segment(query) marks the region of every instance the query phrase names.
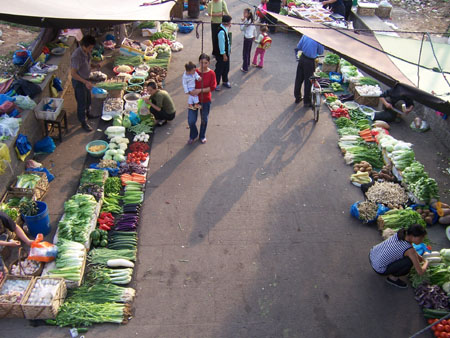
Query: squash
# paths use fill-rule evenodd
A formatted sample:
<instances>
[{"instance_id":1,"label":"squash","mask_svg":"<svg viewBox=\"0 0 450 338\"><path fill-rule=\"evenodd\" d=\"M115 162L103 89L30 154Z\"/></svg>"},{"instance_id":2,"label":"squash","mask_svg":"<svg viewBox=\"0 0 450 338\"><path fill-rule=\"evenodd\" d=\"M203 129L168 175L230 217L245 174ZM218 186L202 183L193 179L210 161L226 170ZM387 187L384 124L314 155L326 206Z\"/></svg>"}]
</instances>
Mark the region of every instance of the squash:
<instances>
[{"instance_id":1,"label":"squash","mask_svg":"<svg viewBox=\"0 0 450 338\"><path fill-rule=\"evenodd\" d=\"M390 129L390 127L388 123L384 121L378 120L377 120L373 122L373 126L374 124L375 126L376 127L387 129Z\"/></svg>"}]
</instances>

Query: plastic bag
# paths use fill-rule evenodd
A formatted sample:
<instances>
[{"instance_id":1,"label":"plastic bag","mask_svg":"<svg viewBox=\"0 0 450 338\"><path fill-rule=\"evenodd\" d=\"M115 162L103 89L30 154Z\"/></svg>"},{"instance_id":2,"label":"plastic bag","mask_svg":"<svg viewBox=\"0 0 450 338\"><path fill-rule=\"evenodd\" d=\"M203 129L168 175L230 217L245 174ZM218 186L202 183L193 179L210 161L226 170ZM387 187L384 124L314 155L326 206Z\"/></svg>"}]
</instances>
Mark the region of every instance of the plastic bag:
<instances>
[{"instance_id":1,"label":"plastic bag","mask_svg":"<svg viewBox=\"0 0 450 338\"><path fill-rule=\"evenodd\" d=\"M131 123L132 126L136 125L140 123L140 119L138 115L134 112L130 112L129 115L129 119Z\"/></svg>"},{"instance_id":2,"label":"plastic bag","mask_svg":"<svg viewBox=\"0 0 450 338\"><path fill-rule=\"evenodd\" d=\"M56 147L56 146L52 138L48 136L47 136L42 139L36 142L34 146L34 151L37 153L52 153Z\"/></svg>"},{"instance_id":3,"label":"plastic bag","mask_svg":"<svg viewBox=\"0 0 450 338\"><path fill-rule=\"evenodd\" d=\"M107 170L109 172L109 176L118 176L119 172L119 168L112 168L106 167L108 168L103 168L99 167L98 163L94 163L92 164L88 167L92 169Z\"/></svg>"},{"instance_id":4,"label":"plastic bag","mask_svg":"<svg viewBox=\"0 0 450 338\"><path fill-rule=\"evenodd\" d=\"M0 143L0 174L2 174L5 172L6 168L11 162L11 160L8 146L4 143Z\"/></svg>"},{"instance_id":5,"label":"plastic bag","mask_svg":"<svg viewBox=\"0 0 450 338\"><path fill-rule=\"evenodd\" d=\"M53 176L55 175L51 174L47 168L28 168L27 171L44 172L46 174L48 182L49 182L53 181L55 177Z\"/></svg>"},{"instance_id":6,"label":"plastic bag","mask_svg":"<svg viewBox=\"0 0 450 338\"><path fill-rule=\"evenodd\" d=\"M141 115L148 115L150 114L150 110L149 110L148 106L142 98L140 99L139 99L137 104L138 108L138 114Z\"/></svg>"},{"instance_id":7,"label":"plastic bag","mask_svg":"<svg viewBox=\"0 0 450 338\"><path fill-rule=\"evenodd\" d=\"M414 121L411 122L410 127L412 129L419 132L424 132L430 129L429 125L426 121L419 118L415 118Z\"/></svg>"},{"instance_id":8,"label":"plastic bag","mask_svg":"<svg viewBox=\"0 0 450 338\"><path fill-rule=\"evenodd\" d=\"M15 97L15 103L20 109L27 110L31 110L35 108L37 103L28 96L18 95L16 96Z\"/></svg>"},{"instance_id":9,"label":"plastic bag","mask_svg":"<svg viewBox=\"0 0 450 338\"><path fill-rule=\"evenodd\" d=\"M42 164L34 160L30 159L31 160L27 160L26 164L26 168L28 169L41 168L42 166Z\"/></svg>"},{"instance_id":10,"label":"plastic bag","mask_svg":"<svg viewBox=\"0 0 450 338\"><path fill-rule=\"evenodd\" d=\"M17 134L19 130L19 119L13 117L9 117L5 115L5 116L0 119L0 135L3 136L11 136L15 137Z\"/></svg>"},{"instance_id":11,"label":"plastic bag","mask_svg":"<svg viewBox=\"0 0 450 338\"><path fill-rule=\"evenodd\" d=\"M3 103L8 101L12 102L16 99L13 97L9 96L5 94L0 94L0 105L3 104Z\"/></svg>"},{"instance_id":12,"label":"plastic bag","mask_svg":"<svg viewBox=\"0 0 450 338\"><path fill-rule=\"evenodd\" d=\"M31 245L30 254L29 252L28 260L33 260L41 262L49 262L53 261L56 257L57 253L57 246L51 243L43 241L43 234L38 234L35 241Z\"/></svg>"},{"instance_id":13,"label":"plastic bag","mask_svg":"<svg viewBox=\"0 0 450 338\"><path fill-rule=\"evenodd\" d=\"M97 87L93 87L91 91L93 95L94 94L107 94L108 92L104 89Z\"/></svg>"},{"instance_id":14,"label":"plastic bag","mask_svg":"<svg viewBox=\"0 0 450 338\"><path fill-rule=\"evenodd\" d=\"M27 60L29 57L33 61L31 54L31 52L27 50L16 50L13 55L13 63L14 65L18 65L20 66L24 64Z\"/></svg>"},{"instance_id":15,"label":"plastic bag","mask_svg":"<svg viewBox=\"0 0 450 338\"><path fill-rule=\"evenodd\" d=\"M15 105L14 103L10 101L7 101L2 104L0 104L0 113L3 114L9 114L14 111L15 107Z\"/></svg>"},{"instance_id":16,"label":"plastic bag","mask_svg":"<svg viewBox=\"0 0 450 338\"><path fill-rule=\"evenodd\" d=\"M21 161L25 161L25 159L30 153L32 148L26 136L22 134L19 134L16 140L15 147L16 152L18 157Z\"/></svg>"},{"instance_id":17,"label":"plastic bag","mask_svg":"<svg viewBox=\"0 0 450 338\"><path fill-rule=\"evenodd\" d=\"M382 204L378 204L377 213L374 219L362 222L367 223L375 222L380 215L382 215L388 211L389 209ZM351 216L355 217L356 219L361 220L360 218L358 206L362 202L358 201L351 206L350 211Z\"/></svg>"},{"instance_id":18,"label":"plastic bag","mask_svg":"<svg viewBox=\"0 0 450 338\"><path fill-rule=\"evenodd\" d=\"M431 252L431 251L424 242L419 244L418 245L413 243L413 246L416 251L419 255L423 255L426 252Z\"/></svg>"},{"instance_id":19,"label":"plastic bag","mask_svg":"<svg viewBox=\"0 0 450 338\"><path fill-rule=\"evenodd\" d=\"M31 145L28 140L27 136L22 134L19 134L16 140L16 146L22 155L27 153L32 149Z\"/></svg>"}]
</instances>

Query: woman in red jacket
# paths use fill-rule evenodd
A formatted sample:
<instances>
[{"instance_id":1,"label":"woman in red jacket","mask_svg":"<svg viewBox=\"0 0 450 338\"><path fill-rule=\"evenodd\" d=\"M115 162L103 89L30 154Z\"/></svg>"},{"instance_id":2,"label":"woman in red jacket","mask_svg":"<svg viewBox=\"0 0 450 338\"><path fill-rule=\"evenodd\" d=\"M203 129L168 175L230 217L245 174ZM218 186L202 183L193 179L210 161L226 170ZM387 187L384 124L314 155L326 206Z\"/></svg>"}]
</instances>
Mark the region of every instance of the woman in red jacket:
<instances>
[{"instance_id":1,"label":"woman in red jacket","mask_svg":"<svg viewBox=\"0 0 450 338\"><path fill-rule=\"evenodd\" d=\"M196 89L186 94L193 95L198 95L201 106L200 111L201 121L199 133L196 125L198 114L198 109L194 110L188 108L188 122L190 129L188 144L192 144L198 136L202 144L206 143L206 131L211 102L211 94L215 89L217 84L216 79L215 72L209 68L210 62L210 56L204 53L200 55L199 60L200 68L195 70L201 77L200 81L196 81Z\"/></svg>"}]
</instances>

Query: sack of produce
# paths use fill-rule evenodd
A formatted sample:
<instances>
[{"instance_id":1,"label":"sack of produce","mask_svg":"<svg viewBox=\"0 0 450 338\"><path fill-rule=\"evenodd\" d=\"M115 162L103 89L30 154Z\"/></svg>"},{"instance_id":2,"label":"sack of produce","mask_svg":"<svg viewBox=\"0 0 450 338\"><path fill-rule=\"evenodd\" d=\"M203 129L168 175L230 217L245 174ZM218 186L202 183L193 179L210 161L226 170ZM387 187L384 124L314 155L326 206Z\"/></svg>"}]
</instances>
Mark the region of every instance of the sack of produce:
<instances>
[{"instance_id":1,"label":"sack of produce","mask_svg":"<svg viewBox=\"0 0 450 338\"><path fill-rule=\"evenodd\" d=\"M367 200L363 202L357 202L352 205L350 209L350 213L351 215L364 223L369 223L377 221L378 216L382 215L390 209L381 204L376 204Z\"/></svg>"}]
</instances>

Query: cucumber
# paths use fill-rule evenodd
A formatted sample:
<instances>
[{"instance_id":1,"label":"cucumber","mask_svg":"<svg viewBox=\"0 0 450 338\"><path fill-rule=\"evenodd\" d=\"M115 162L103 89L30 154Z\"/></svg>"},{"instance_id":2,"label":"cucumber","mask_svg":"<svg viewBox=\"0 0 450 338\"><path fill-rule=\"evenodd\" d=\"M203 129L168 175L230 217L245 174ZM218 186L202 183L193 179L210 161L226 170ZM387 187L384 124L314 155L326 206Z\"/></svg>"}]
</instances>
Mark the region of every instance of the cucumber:
<instances>
[{"instance_id":1,"label":"cucumber","mask_svg":"<svg viewBox=\"0 0 450 338\"><path fill-rule=\"evenodd\" d=\"M430 318L432 319L436 318L440 318L450 315L450 312L449 312L445 310L431 309L423 308L423 313L426 318Z\"/></svg>"}]
</instances>

